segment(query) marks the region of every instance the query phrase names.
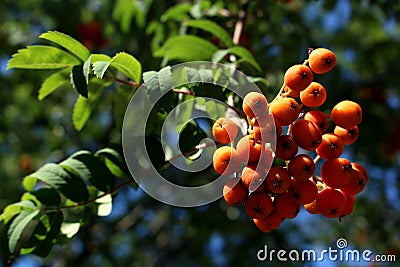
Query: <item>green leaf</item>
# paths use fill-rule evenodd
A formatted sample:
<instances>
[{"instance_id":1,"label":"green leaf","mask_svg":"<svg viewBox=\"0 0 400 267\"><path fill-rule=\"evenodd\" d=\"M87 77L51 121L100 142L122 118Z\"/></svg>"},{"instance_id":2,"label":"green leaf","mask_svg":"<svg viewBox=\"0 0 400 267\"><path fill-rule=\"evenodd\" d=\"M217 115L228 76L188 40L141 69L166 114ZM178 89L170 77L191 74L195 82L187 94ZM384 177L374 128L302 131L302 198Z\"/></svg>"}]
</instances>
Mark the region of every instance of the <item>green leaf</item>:
<instances>
[{"instance_id":1,"label":"green leaf","mask_svg":"<svg viewBox=\"0 0 400 267\"><path fill-rule=\"evenodd\" d=\"M113 189L115 184L115 180L113 175L108 169L103 162L88 151L79 151L67 159L60 163L61 166L71 168L78 175L83 179L90 181L90 183L98 189L104 192L107 192Z\"/></svg>"},{"instance_id":2,"label":"green leaf","mask_svg":"<svg viewBox=\"0 0 400 267\"><path fill-rule=\"evenodd\" d=\"M43 166L33 173L26 177L33 177L49 185L58 190L66 197L76 202L82 202L88 200L88 191L86 186L82 179L76 175L66 170L59 165L52 163L48 163Z\"/></svg>"},{"instance_id":3,"label":"green leaf","mask_svg":"<svg viewBox=\"0 0 400 267\"><path fill-rule=\"evenodd\" d=\"M159 96L160 94L172 89L173 84L172 83L172 77L171 68L172 67L168 66L162 69L158 72L154 71L151 71L143 73L143 79L150 96L155 95L155 96Z\"/></svg>"},{"instance_id":4,"label":"green leaf","mask_svg":"<svg viewBox=\"0 0 400 267\"><path fill-rule=\"evenodd\" d=\"M225 29L220 26L216 23L212 21L204 19L200 19L198 20L191 20L184 23L184 25L191 27L197 28L208 32L218 38L228 47L234 46L234 44L232 40L232 37L227 33Z\"/></svg>"},{"instance_id":5,"label":"green leaf","mask_svg":"<svg viewBox=\"0 0 400 267\"><path fill-rule=\"evenodd\" d=\"M33 211L24 210L15 218L9 228L8 232L9 244L8 242L10 253L14 253L17 247L19 241L23 232L30 222L39 214L40 211L41 210L37 209Z\"/></svg>"},{"instance_id":6,"label":"green leaf","mask_svg":"<svg viewBox=\"0 0 400 267\"><path fill-rule=\"evenodd\" d=\"M20 213L22 209L23 210L32 210L30 211L37 209L37 206L32 201L28 200L22 200L22 201L8 205L0 216L0 221L2 221L6 222L10 219L15 215Z\"/></svg>"},{"instance_id":7,"label":"green leaf","mask_svg":"<svg viewBox=\"0 0 400 267\"><path fill-rule=\"evenodd\" d=\"M169 60L191 61L195 61L210 60L212 56L218 49L215 45L208 41L202 38L198 37L194 35L183 35L179 36L174 36L168 39L162 47L158 50L154 52L154 56L159 57L165 57Z\"/></svg>"},{"instance_id":8,"label":"green leaf","mask_svg":"<svg viewBox=\"0 0 400 267\"><path fill-rule=\"evenodd\" d=\"M57 238L60 232L61 227L63 220L63 214L60 210L55 212L51 212L47 214L41 220L41 221L46 227L47 232L46 233L43 239L36 243L36 245L32 253L44 258L45 257L49 254L53 245L56 244Z\"/></svg>"},{"instance_id":9,"label":"green leaf","mask_svg":"<svg viewBox=\"0 0 400 267\"><path fill-rule=\"evenodd\" d=\"M262 70L260 66L250 51L245 48L241 46L237 46L229 48L228 47L229 53L230 53L235 55L241 57L241 59L248 63L261 72Z\"/></svg>"},{"instance_id":10,"label":"green leaf","mask_svg":"<svg viewBox=\"0 0 400 267\"><path fill-rule=\"evenodd\" d=\"M55 189L49 186L44 186L39 189L31 193L37 198L38 202L39 201L46 206L57 207L61 205L61 198L59 192Z\"/></svg>"},{"instance_id":11,"label":"green leaf","mask_svg":"<svg viewBox=\"0 0 400 267\"><path fill-rule=\"evenodd\" d=\"M268 86L268 83L266 78L261 77L257 77L247 76L249 79L251 81L255 83L261 83L265 85L266 86Z\"/></svg>"},{"instance_id":12,"label":"green leaf","mask_svg":"<svg viewBox=\"0 0 400 267\"><path fill-rule=\"evenodd\" d=\"M50 31L40 35L39 38L48 40L57 44L63 47L80 59L80 60L85 61L89 58L90 54L90 52L85 46L75 39L70 36L60 32L56 31Z\"/></svg>"},{"instance_id":13,"label":"green leaf","mask_svg":"<svg viewBox=\"0 0 400 267\"><path fill-rule=\"evenodd\" d=\"M140 81L141 77L141 73L142 71L140 62L134 57L133 56L129 54L124 52L120 52L115 55L112 59L110 63L110 65L116 68L123 73L132 80L138 82Z\"/></svg>"},{"instance_id":14,"label":"green leaf","mask_svg":"<svg viewBox=\"0 0 400 267\"><path fill-rule=\"evenodd\" d=\"M127 177L129 174L129 170L123 157L122 147L119 145L112 145L109 147L107 147L99 150L94 154L98 157L105 162L106 165L113 174L114 176L119 177Z\"/></svg>"},{"instance_id":15,"label":"green leaf","mask_svg":"<svg viewBox=\"0 0 400 267\"><path fill-rule=\"evenodd\" d=\"M70 54L58 48L49 46L35 45L37 46L29 46L26 48L18 50L18 52L12 56L8 63L7 69L15 68L28 69L56 69L70 67L81 63L77 58Z\"/></svg>"},{"instance_id":16,"label":"green leaf","mask_svg":"<svg viewBox=\"0 0 400 267\"><path fill-rule=\"evenodd\" d=\"M66 85L70 85L70 80L68 76L69 72L70 74L70 69L68 68L69 69L64 69L53 74L47 78L45 80L42 84L40 90L39 88L38 99L42 100L56 90Z\"/></svg>"},{"instance_id":17,"label":"green leaf","mask_svg":"<svg viewBox=\"0 0 400 267\"><path fill-rule=\"evenodd\" d=\"M227 49L221 49L223 50L219 50L214 53L211 60L213 63L217 63L222 61L229 52L229 50Z\"/></svg>"},{"instance_id":18,"label":"green leaf","mask_svg":"<svg viewBox=\"0 0 400 267\"><path fill-rule=\"evenodd\" d=\"M81 64L73 67L71 73L71 81L73 88L75 88L82 97L87 98L88 98L88 84L85 76L84 65L85 64Z\"/></svg>"},{"instance_id":19,"label":"green leaf","mask_svg":"<svg viewBox=\"0 0 400 267\"><path fill-rule=\"evenodd\" d=\"M93 71L97 78L98 78L102 79L107 70L110 65L110 61L98 61L93 63Z\"/></svg>"},{"instance_id":20,"label":"green leaf","mask_svg":"<svg viewBox=\"0 0 400 267\"><path fill-rule=\"evenodd\" d=\"M69 238L71 238L78 232L80 228L80 224L79 222L73 223L67 222L63 222L61 226L61 233L65 235Z\"/></svg>"},{"instance_id":21,"label":"green leaf","mask_svg":"<svg viewBox=\"0 0 400 267\"><path fill-rule=\"evenodd\" d=\"M189 13L192 7L192 4L190 3L181 3L173 6L163 13L160 20L163 22L170 20L181 21L188 17L189 17Z\"/></svg>"},{"instance_id":22,"label":"green leaf","mask_svg":"<svg viewBox=\"0 0 400 267\"><path fill-rule=\"evenodd\" d=\"M110 83L102 80L96 79L91 79L88 89L88 98L82 97L84 96L79 95L73 109L73 115L72 119L75 127L78 131L82 130L85 125L90 117L92 111L96 105L98 100L103 93L105 89Z\"/></svg>"},{"instance_id":23,"label":"green leaf","mask_svg":"<svg viewBox=\"0 0 400 267\"><path fill-rule=\"evenodd\" d=\"M98 61L110 61L111 59L111 57L107 55L103 54L91 54L91 63L94 63Z\"/></svg>"}]
</instances>

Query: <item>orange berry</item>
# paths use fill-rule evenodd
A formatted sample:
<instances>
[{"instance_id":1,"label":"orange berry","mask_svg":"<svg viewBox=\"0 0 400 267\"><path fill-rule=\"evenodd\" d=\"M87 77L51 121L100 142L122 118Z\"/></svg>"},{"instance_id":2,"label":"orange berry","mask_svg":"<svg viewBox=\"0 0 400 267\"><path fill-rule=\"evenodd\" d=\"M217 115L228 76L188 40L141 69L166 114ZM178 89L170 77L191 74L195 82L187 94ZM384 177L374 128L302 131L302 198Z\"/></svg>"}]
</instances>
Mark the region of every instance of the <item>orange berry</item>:
<instances>
[{"instance_id":1,"label":"orange berry","mask_svg":"<svg viewBox=\"0 0 400 267\"><path fill-rule=\"evenodd\" d=\"M334 133L340 137L345 145L349 145L355 143L355 142L358 138L359 134L359 130L358 126L355 126L349 129L346 129L339 126L335 126L334 131Z\"/></svg>"},{"instance_id":2,"label":"orange berry","mask_svg":"<svg viewBox=\"0 0 400 267\"><path fill-rule=\"evenodd\" d=\"M256 92L249 92L244 98L242 108L246 115L253 118L254 117L258 117L263 115L266 114L268 107L268 102L266 98L263 94Z\"/></svg>"},{"instance_id":3,"label":"orange berry","mask_svg":"<svg viewBox=\"0 0 400 267\"><path fill-rule=\"evenodd\" d=\"M304 119L299 121L295 122L292 128L292 135L299 147L305 150L311 151L317 148L322 141L322 134L318 126L314 123L310 121Z\"/></svg>"},{"instance_id":4,"label":"orange berry","mask_svg":"<svg viewBox=\"0 0 400 267\"><path fill-rule=\"evenodd\" d=\"M305 120L308 120L314 123L318 126L321 131L321 133L325 133L327 130L329 125L328 122L328 118L326 114L321 111L317 110L312 110L308 112L307 112L304 117Z\"/></svg>"},{"instance_id":5,"label":"orange berry","mask_svg":"<svg viewBox=\"0 0 400 267\"><path fill-rule=\"evenodd\" d=\"M309 155L304 154L300 154L295 157L289 161L288 166L288 171L290 175L298 181L302 181L306 180L311 177L314 173L316 169L316 166L313 160Z\"/></svg>"},{"instance_id":6,"label":"orange berry","mask_svg":"<svg viewBox=\"0 0 400 267\"><path fill-rule=\"evenodd\" d=\"M265 171L266 170L260 166L262 165L255 164L251 164L244 167L241 174L241 179L244 185L247 189L251 188L251 191L255 191L252 189L257 188L256 191L258 191L262 190L263 186L262 185L263 181L266 176Z\"/></svg>"},{"instance_id":7,"label":"orange berry","mask_svg":"<svg viewBox=\"0 0 400 267\"><path fill-rule=\"evenodd\" d=\"M308 107L318 107L322 105L325 102L326 98L326 91L324 87L319 83L315 82L312 82L306 89L300 92L300 99L303 104Z\"/></svg>"},{"instance_id":8,"label":"orange berry","mask_svg":"<svg viewBox=\"0 0 400 267\"><path fill-rule=\"evenodd\" d=\"M331 50L324 48L318 48L312 50L309 55L309 65L311 69L314 73L321 74L328 72L333 69L336 63L336 59L335 55Z\"/></svg>"},{"instance_id":9,"label":"orange berry","mask_svg":"<svg viewBox=\"0 0 400 267\"><path fill-rule=\"evenodd\" d=\"M248 191L241 181L236 178L229 178L225 183L223 189L223 195L225 202L229 205L242 205L246 200L248 196Z\"/></svg>"},{"instance_id":10,"label":"orange berry","mask_svg":"<svg viewBox=\"0 0 400 267\"><path fill-rule=\"evenodd\" d=\"M226 146L222 146L217 149L214 153L213 160L213 164L214 168L217 173L225 175L229 175L234 173L239 170L240 167L242 162L238 153L236 150L230 147Z\"/></svg>"},{"instance_id":11,"label":"orange berry","mask_svg":"<svg viewBox=\"0 0 400 267\"><path fill-rule=\"evenodd\" d=\"M299 105L295 99L289 97L285 97L283 98L278 98L274 100L270 103L270 111L275 118L275 119L279 121L282 126L287 126L289 125L297 119L300 113L300 109Z\"/></svg>"},{"instance_id":12,"label":"orange berry","mask_svg":"<svg viewBox=\"0 0 400 267\"><path fill-rule=\"evenodd\" d=\"M305 209L311 214L320 214L319 210L317 208L316 203L316 199L310 203L304 205Z\"/></svg>"},{"instance_id":13,"label":"orange berry","mask_svg":"<svg viewBox=\"0 0 400 267\"><path fill-rule=\"evenodd\" d=\"M254 135L248 135L243 137L237 142L236 149L242 161L250 163L257 162L258 162L259 159L263 148L263 145L255 139Z\"/></svg>"},{"instance_id":14,"label":"orange berry","mask_svg":"<svg viewBox=\"0 0 400 267\"><path fill-rule=\"evenodd\" d=\"M362 119L362 110L359 104L349 100L344 100L335 105L331 112L331 117L334 123L339 126L346 129L350 129L357 125L361 123Z\"/></svg>"},{"instance_id":15,"label":"orange berry","mask_svg":"<svg viewBox=\"0 0 400 267\"><path fill-rule=\"evenodd\" d=\"M321 158L326 159L330 159L337 158L343 153L344 149L344 145L343 141L340 137L333 133L327 133L323 135L322 136L322 141L320 145L316 148L316 152Z\"/></svg>"},{"instance_id":16,"label":"orange berry","mask_svg":"<svg viewBox=\"0 0 400 267\"><path fill-rule=\"evenodd\" d=\"M368 172L366 168L360 164L355 162L351 163L354 170L360 171L365 177L368 181Z\"/></svg>"},{"instance_id":17,"label":"orange berry","mask_svg":"<svg viewBox=\"0 0 400 267\"><path fill-rule=\"evenodd\" d=\"M352 213L354 207L355 201L355 196L353 195L345 194L343 191L342 193L344 194L346 202L345 207L340 217L343 217Z\"/></svg>"},{"instance_id":18,"label":"orange berry","mask_svg":"<svg viewBox=\"0 0 400 267\"><path fill-rule=\"evenodd\" d=\"M275 166L277 167L272 167L269 171L264 182L264 190L268 192L276 193L277 194L287 191L290 186L290 183L291 179L289 174L286 169L281 166Z\"/></svg>"},{"instance_id":19,"label":"orange berry","mask_svg":"<svg viewBox=\"0 0 400 267\"><path fill-rule=\"evenodd\" d=\"M288 193L289 192L285 192L281 194L279 194L275 197L273 202L274 206L274 211L279 215L284 218L292 218L296 217L300 210L300 205L296 204L291 198Z\"/></svg>"},{"instance_id":20,"label":"orange berry","mask_svg":"<svg viewBox=\"0 0 400 267\"><path fill-rule=\"evenodd\" d=\"M316 183L313 181L309 179L302 181L297 181L293 179L288 191L289 195L293 201L297 204L299 204L304 205L312 202L315 200L318 193L318 189Z\"/></svg>"},{"instance_id":21,"label":"orange berry","mask_svg":"<svg viewBox=\"0 0 400 267\"><path fill-rule=\"evenodd\" d=\"M297 64L292 66L287 69L284 75L284 83L291 89L297 91L301 91L303 90L312 82L313 78L313 74L311 70L308 66L300 64Z\"/></svg>"},{"instance_id":22,"label":"orange berry","mask_svg":"<svg viewBox=\"0 0 400 267\"><path fill-rule=\"evenodd\" d=\"M283 160L289 160L291 159L297 154L298 150L298 146L294 139L289 135L282 135L278 137L276 147L275 153L276 157L277 157Z\"/></svg>"},{"instance_id":23,"label":"orange berry","mask_svg":"<svg viewBox=\"0 0 400 267\"><path fill-rule=\"evenodd\" d=\"M218 142L222 144L227 144L231 142L236 138L238 131L238 126L231 120L227 118L219 118L214 124L212 128L212 131L213 135Z\"/></svg>"},{"instance_id":24,"label":"orange berry","mask_svg":"<svg viewBox=\"0 0 400 267\"><path fill-rule=\"evenodd\" d=\"M346 194L353 195L355 195L359 193L364 190L365 187L368 180L368 178L360 171L356 169L354 170L354 174L352 178L349 183L342 187L341 186L341 191Z\"/></svg>"},{"instance_id":25,"label":"orange berry","mask_svg":"<svg viewBox=\"0 0 400 267\"><path fill-rule=\"evenodd\" d=\"M344 158L336 158L334 159L330 159L323 163L321 169L321 177L325 184L330 187L335 188L342 188L348 184L353 179L354 171L350 162L350 161Z\"/></svg>"},{"instance_id":26,"label":"orange berry","mask_svg":"<svg viewBox=\"0 0 400 267\"><path fill-rule=\"evenodd\" d=\"M262 232L266 233L271 231L277 228L281 225L282 221L282 219L280 215L272 211L267 217L259 219L253 219L253 221L257 228L261 230Z\"/></svg>"},{"instance_id":27,"label":"orange berry","mask_svg":"<svg viewBox=\"0 0 400 267\"><path fill-rule=\"evenodd\" d=\"M329 187L324 189L319 192L316 198L316 205L321 214L329 218L333 218L338 217L342 214L345 207L346 202L344 194L337 190Z\"/></svg>"},{"instance_id":28,"label":"orange berry","mask_svg":"<svg viewBox=\"0 0 400 267\"><path fill-rule=\"evenodd\" d=\"M270 214L272 212L273 208L273 203L270 196L264 192L260 191L255 191L257 192L254 192L249 195L245 204L245 209L248 216L254 219L259 219L264 218Z\"/></svg>"},{"instance_id":29,"label":"orange berry","mask_svg":"<svg viewBox=\"0 0 400 267\"><path fill-rule=\"evenodd\" d=\"M300 91L297 91L293 90L286 85L285 84L283 91L283 95L287 97L298 98L300 97Z\"/></svg>"},{"instance_id":30,"label":"orange berry","mask_svg":"<svg viewBox=\"0 0 400 267\"><path fill-rule=\"evenodd\" d=\"M277 126L275 120L273 116L269 114L268 114L261 116L256 119L253 125L253 134L255 138L258 142L264 143L268 143L273 141L276 139L277 133L277 128L279 125Z\"/></svg>"},{"instance_id":31,"label":"orange berry","mask_svg":"<svg viewBox=\"0 0 400 267\"><path fill-rule=\"evenodd\" d=\"M265 169L269 169L271 166L273 162L274 158L274 154L273 152L268 145L263 145L263 149L261 151L260 157L258 163L262 165Z\"/></svg>"}]
</instances>

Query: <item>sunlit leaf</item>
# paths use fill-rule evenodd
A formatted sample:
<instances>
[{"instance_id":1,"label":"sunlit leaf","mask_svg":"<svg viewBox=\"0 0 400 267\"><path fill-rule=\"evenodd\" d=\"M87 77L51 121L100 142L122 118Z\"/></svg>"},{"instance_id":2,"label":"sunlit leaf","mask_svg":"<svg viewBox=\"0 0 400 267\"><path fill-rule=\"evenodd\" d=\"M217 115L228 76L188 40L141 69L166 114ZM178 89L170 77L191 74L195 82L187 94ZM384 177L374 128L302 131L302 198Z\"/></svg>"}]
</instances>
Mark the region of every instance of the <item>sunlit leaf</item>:
<instances>
[{"instance_id":1,"label":"sunlit leaf","mask_svg":"<svg viewBox=\"0 0 400 267\"><path fill-rule=\"evenodd\" d=\"M85 61L89 58L90 54L90 52L85 46L75 39L70 36L60 32L56 31L50 31L40 35L39 38L48 40L53 42L63 47L83 61Z\"/></svg>"},{"instance_id":2,"label":"sunlit leaf","mask_svg":"<svg viewBox=\"0 0 400 267\"><path fill-rule=\"evenodd\" d=\"M20 239L23 232L29 223L39 214L40 211L41 210L37 209L33 211L24 210L14 219L8 231L9 244L8 242L10 253L14 253L17 247L18 242Z\"/></svg>"},{"instance_id":3,"label":"sunlit leaf","mask_svg":"<svg viewBox=\"0 0 400 267\"><path fill-rule=\"evenodd\" d=\"M220 26L216 23L212 21L204 19L200 19L198 20L191 20L184 23L184 25L196 28L201 29L210 33L219 39L223 42L225 46L229 47L234 45L232 38L226 31L225 29Z\"/></svg>"}]
</instances>

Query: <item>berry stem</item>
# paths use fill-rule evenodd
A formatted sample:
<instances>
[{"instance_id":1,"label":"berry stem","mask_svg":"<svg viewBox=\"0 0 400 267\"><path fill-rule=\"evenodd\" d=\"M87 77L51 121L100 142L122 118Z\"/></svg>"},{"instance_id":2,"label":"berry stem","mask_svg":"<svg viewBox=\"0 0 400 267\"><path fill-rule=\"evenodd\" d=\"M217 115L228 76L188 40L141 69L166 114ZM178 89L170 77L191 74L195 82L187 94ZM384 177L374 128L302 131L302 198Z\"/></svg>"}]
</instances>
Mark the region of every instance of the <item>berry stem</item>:
<instances>
[{"instance_id":1,"label":"berry stem","mask_svg":"<svg viewBox=\"0 0 400 267\"><path fill-rule=\"evenodd\" d=\"M318 155L313 159L315 160L313 160L315 164L322 158Z\"/></svg>"}]
</instances>

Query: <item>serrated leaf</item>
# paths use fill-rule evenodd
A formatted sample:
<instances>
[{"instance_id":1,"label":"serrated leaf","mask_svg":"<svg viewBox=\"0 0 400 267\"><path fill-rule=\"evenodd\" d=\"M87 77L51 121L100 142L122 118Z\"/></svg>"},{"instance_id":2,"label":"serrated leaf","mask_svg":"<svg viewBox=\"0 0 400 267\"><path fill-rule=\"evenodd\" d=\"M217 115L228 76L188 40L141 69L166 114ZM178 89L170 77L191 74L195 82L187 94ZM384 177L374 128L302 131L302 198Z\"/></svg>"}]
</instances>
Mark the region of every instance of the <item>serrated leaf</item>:
<instances>
[{"instance_id":1,"label":"serrated leaf","mask_svg":"<svg viewBox=\"0 0 400 267\"><path fill-rule=\"evenodd\" d=\"M208 41L204 39L194 35L182 35L180 36L174 36L168 39L165 43L161 48L154 52L154 56L159 57L164 57L169 60L192 61L206 61L211 59L213 54L219 49L215 45Z\"/></svg>"},{"instance_id":2,"label":"serrated leaf","mask_svg":"<svg viewBox=\"0 0 400 267\"><path fill-rule=\"evenodd\" d=\"M110 61L98 61L93 63L93 71L97 78L98 78L102 79L107 70L110 65Z\"/></svg>"},{"instance_id":3,"label":"serrated leaf","mask_svg":"<svg viewBox=\"0 0 400 267\"><path fill-rule=\"evenodd\" d=\"M28 176L26 177L34 177L39 180L45 183L58 190L66 197L76 202L80 202L88 200L88 191L86 186L82 179L72 173L67 171L63 168L57 164L51 163L47 163L36 171Z\"/></svg>"},{"instance_id":4,"label":"serrated leaf","mask_svg":"<svg viewBox=\"0 0 400 267\"><path fill-rule=\"evenodd\" d=\"M143 75L143 79L146 86L147 91L151 98L154 98L155 101L162 93L166 92L171 89L172 89L173 82L172 84L172 77L171 68L172 67L168 66L162 69L158 72L154 71L145 72Z\"/></svg>"},{"instance_id":5,"label":"serrated leaf","mask_svg":"<svg viewBox=\"0 0 400 267\"><path fill-rule=\"evenodd\" d=\"M10 219L15 215L21 212L21 210L32 210L30 211L37 209L37 207L32 201L28 200L24 200L19 202L11 204L6 207L5 208L3 212L0 216L0 221L2 221L6 222Z\"/></svg>"},{"instance_id":6,"label":"serrated leaf","mask_svg":"<svg viewBox=\"0 0 400 267\"><path fill-rule=\"evenodd\" d=\"M37 243L32 253L44 258L45 257L49 254L52 247L56 242L58 236L60 232L62 223L63 221L63 215L61 211L55 211L57 212L53 212L49 213L44 217L40 220L46 220L45 224L47 228L47 232L45 235L44 239Z\"/></svg>"},{"instance_id":7,"label":"serrated leaf","mask_svg":"<svg viewBox=\"0 0 400 267\"><path fill-rule=\"evenodd\" d=\"M85 98L88 98L88 83L85 76L84 65L85 64L82 64L74 66L73 67L71 71L71 81L73 88L75 88L80 95Z\"/></svg>"},{"instance_id":8,"label":"serrated leaf","mask_svg":"<svg viewBox=\"0 0 400 267\"><path fill-rule=\"evenodd\" d=\"M140 63L136 58L129 54L124 52L120 52L115 55L112 59L110 63L110 65L114 67L124 74L132 80L138 82L140 81L141 77L141 72L142 72Z\"/></svg>"},{"instance_id":9,"label":"serrated leaf","mask_svg":"<svg viewBox=\"0 0 400 267\"><path fill-rule=\"evenodd\" d=\"M81 63L77 58L70 54L60 49L55 47L49 46L35 45L37 46L29 46L26 48L18 50L18 52L12 56L8 63L7 69L15 68L28 69L56 69L70 67Z\"/></svg>"},{"instance_id":10,"label":"serrated leaf","mask_svg":"<svg viewBox=\"0 0 400 267\"><path fill-rule=\"evenodd\" d=\"M208 32L218 38L228 47L234 46L234 44L232 40L232 37L227 33L225 29L220 26L216 23L212 21L204 19L200 19L198 20L191 20L184 23L184 25L191 27L197 28Z\"/></svg>"},{"instance_id":11,"label":"serrated leaf","mask_svg":"<svg viewBox=\"0 0 400 267\"><path fill-rule=\"evenodd\" d=\"M111 59L111 57L107 55L103 54L91 54L91 63L94 63L98 61L110 61Z\"/></svg>"},{"instance_id":12,"label":"serrated leaf","mask_svg":"<svg viewBox=\"0 0 400 267\"><path fill-rule=\"evenodd\" d=\"M31 211L23 210L12 222L8 231L8 235L9 243L8 242L10 253L14 253L17 247L19 241L23 232L29 223L39 214L40 210L36 209L37 210Z\"/></svg>"},{"instance_id":13,"label":"serrated leaf","mask_svg":"<svg viewBox=\"0 0 400 267\"><path fill-rule=\"evenodd\" d=\"M60 32L56 31L50 31L40 35L39 38L48 40L57 44L63 47L80 59L80 60L85 61L89 58L90 54L90 52L85 46L75 39L70 36Z\"/></svg>"},{"instance_id":14,"label":"serrated leaf","mask_svg":"<svg viewBox=\"0 0 400 267\"><path fill-rule=\"evenodd\" d=\"M89 152L87 151L79 151L67 159L60 163L61 166L71 168L78 175L83 179L90 181L90 183L98 189L104 192L107 192L113 189L115 184L115 180L113 175L101 160Z\"/></svg>"},{"instance_id":15,"label":"serrated leaf","mask_svg":"<svg viewBox=\"0 0 400 267\"><path fill-rule=\"evenodd\" d=\"M45 80L42 84L39 90L38 97L39 100L42 100L56 90L66 85L70 85L70 80L68 76L71 70L69 68L57 72L53 74L47 78Z\"/></svg>"},{"instance_id":16,"label":"serrated leaf","mask_svg":"<svg viewBox=\"0 0 400 267\"><path fill-rule=\"evenodd\" d=\"M88 88L88 98L84 98L83 96L79 95L73 109L73 114L72 118L74 126L79 131L83 129L87 122L90 117L92 111L96 105L98 100L103 93L105 89L110 83L102 80L96 79L91 79Z\"/></svg>"}]
</instances>

